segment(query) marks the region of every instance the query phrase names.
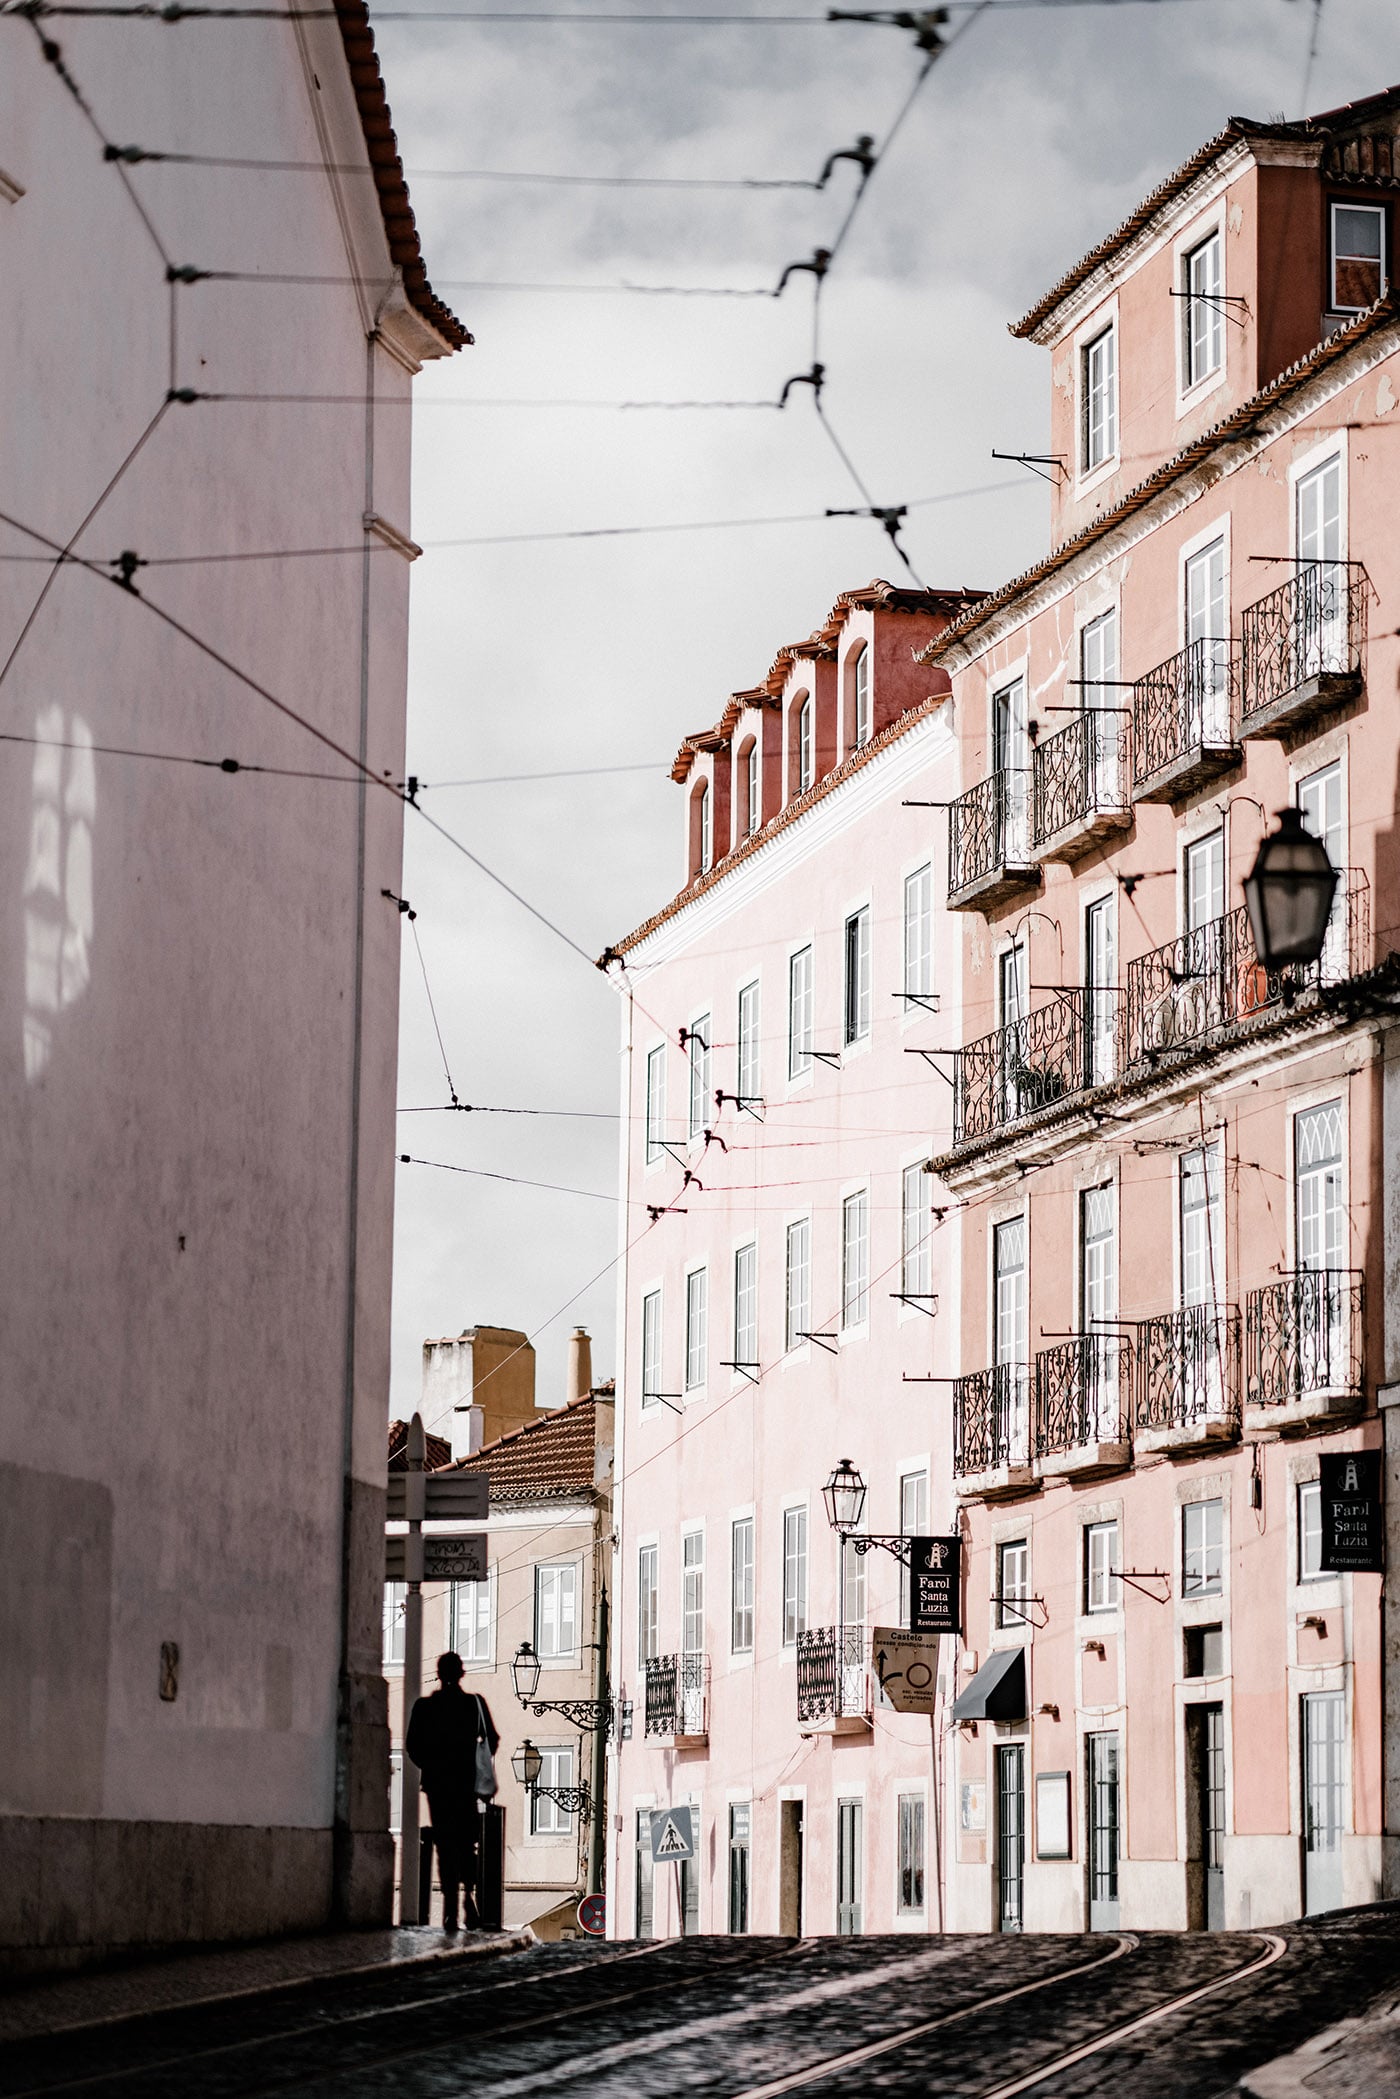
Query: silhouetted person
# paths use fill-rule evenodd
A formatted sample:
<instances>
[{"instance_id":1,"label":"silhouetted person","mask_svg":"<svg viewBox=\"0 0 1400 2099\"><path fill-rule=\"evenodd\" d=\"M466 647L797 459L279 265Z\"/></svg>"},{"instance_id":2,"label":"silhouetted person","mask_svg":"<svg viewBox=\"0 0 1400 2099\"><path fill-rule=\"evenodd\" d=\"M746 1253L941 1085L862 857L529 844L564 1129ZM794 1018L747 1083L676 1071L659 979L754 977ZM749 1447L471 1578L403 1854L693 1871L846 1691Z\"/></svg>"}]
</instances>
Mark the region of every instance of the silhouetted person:
<instances>
[{"instance_id":1,"label":"silhouetted person","mask_svg":"<svg viewBox=\"0 0 1400 2099\"><path fill-rule=\"evenodd\" d=\"M480 1841L481 1819L479 1801L490 1798L478 1784L478 1747L484 1741L493 1756L500 1739L484 1699L461 1690L464 1663L456 1653L446 1653L436 1663L440 1689L414 1701L405 1742L408 1758L419 1768L423 1792L427 1795L444 1899L444 1929L457 1929L459 1890L465 1888L467 1925L479 1922L473 1891L476 1883L475 1860Z\"/></svg>"}]
</instances>

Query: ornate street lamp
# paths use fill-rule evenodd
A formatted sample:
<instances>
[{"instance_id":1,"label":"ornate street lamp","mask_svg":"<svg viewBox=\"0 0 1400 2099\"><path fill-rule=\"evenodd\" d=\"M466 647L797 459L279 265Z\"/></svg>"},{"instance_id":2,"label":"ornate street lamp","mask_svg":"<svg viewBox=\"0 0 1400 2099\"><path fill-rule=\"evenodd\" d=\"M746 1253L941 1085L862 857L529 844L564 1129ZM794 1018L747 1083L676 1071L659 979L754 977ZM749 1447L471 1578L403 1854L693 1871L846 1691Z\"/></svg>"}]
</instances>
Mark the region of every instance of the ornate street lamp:
<instances>
[{"instance_id":1,"label":"ornate street lamp","mask_svg":"<svg viewBox=\"0 0 1400 2099\"><path fill-rule=\"evenodd\" d=\"M591 1819L592 1803L590 1789L586 1783L576 1787L555 1787L540 1785L539 1778L543 1760L541 1752L527 1737L512 1755L511 1765L514 1776L532 1797L542 1796L555 1802L565 1814L577 1814L585 1824Z\"/></svg>"},{"instance_id":2,"label":"ornate street lamp","mask_svg":"<svg viewBox=\"0 0 1400 2099\"><path fill-rule=\"evenodd\" d=\"M521 1643L510 1665L514 1688L520 1704L538 1717L554 1712L562 1715L582 1731L611 1730L615 1709L611 1698L546 1700L536 1697L541 1674L541 1660L529 1641Z\"/></svg>"},{"instance_id":3,"label":"ornate street lamp","mask_svg":"<svg viewBox=\"0 0 1400 2099\"><path fill-rule=\"evenodd\" d=\"M849 1459L843 1458L835 1468L822 1491L830 1526L844 1539L857 1529L862 1515L867 1492L866 1483Z\"/></svg>"},{"instance_id":4,"label":"ornate street lamp","mask_svg":"<svg viewBox=\"0 0 1400 2099\"><path fill-rule=\"evenodd\" d=\"M1339 876L1321 841L1305 830L1300 810L1292 806L1278 812L1278 830L1262 839L1252 870L1242 885L1257 956L1266 970L1275 970L1286 964L1311 964L1321 957Z\"/></svg>"},{"instance_id":5,"label":"ornate street lamp","mask_svg":"<svg viewBox=\"0 0 1400 2099\"><path fill-rule=\"evenodd\" d=\"M541 1753L530 1739L526 1738L511 1756L512 1771L518 1782L527 1789L533 1790L536 1785L542 1765Z\"/></svg>"},{"instance_id":6,"label":"ornate street lamp","mask_svg":"<svg viewBox=\"0 0 1400 2099\"><path fill-rule=\"evenodd\" d=\"M541 1662L529 1640L521 1643L510 1665L513 1686L518 1699L522 1704L531 1699L537 1690L541 1671Z\"/></svg>"}]
</instances>

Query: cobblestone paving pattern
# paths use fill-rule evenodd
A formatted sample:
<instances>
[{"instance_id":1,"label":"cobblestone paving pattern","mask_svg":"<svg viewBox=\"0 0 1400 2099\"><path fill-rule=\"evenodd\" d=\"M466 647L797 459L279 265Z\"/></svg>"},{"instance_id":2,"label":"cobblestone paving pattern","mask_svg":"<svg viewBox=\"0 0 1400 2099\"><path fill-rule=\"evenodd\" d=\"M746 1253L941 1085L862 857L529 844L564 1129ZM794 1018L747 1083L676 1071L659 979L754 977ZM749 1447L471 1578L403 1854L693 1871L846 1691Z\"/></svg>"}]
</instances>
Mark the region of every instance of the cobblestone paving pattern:
<instances>
[{"instance_id":1,"label":"cobblestone paving pattern","mask_svg":"<svg viewBox=\"0 0 1400 2099\"><path fill-rule=\"evenodd\" d=\"M1400 1977L1400 1908L1381 1906L1280 1929L1287 1950L1277 1963L1238 1986L1228 1980L1267 1950L1262 1934L815 1939L707 1938L647 1946L566 1944L459 1966L344 1980L7 2047L0 2062L0 2099L40 2093L98 2099L388 2099L663 2099L741 2099L781 2080L825 2099L975 2099L1046 2069L1031 2099L1224 2099L1244 2073L1364 2007ZM1065 2054L1184 1994L1221 1980L1219 1991L1066 2067L1053 2068ZM899 2044L843 2068L831 2059L893 2039ZM1377 2082L1367 2099L1400 2087ZM906 2030L948 2022L900 2041Z\"/></svg>"}]
</instances>

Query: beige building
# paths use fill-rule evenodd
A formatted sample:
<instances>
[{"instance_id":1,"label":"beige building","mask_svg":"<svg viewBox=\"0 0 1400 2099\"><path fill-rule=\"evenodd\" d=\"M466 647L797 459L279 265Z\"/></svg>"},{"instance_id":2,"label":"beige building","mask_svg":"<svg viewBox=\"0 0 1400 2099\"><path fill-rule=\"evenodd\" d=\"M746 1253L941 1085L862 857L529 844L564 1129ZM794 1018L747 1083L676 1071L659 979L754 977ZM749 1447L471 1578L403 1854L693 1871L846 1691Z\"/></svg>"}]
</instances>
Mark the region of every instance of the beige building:
<instances>
[{"instance_id":1,"label":"beige building","mask_svg":"<svg viewBox=\"0 0 1400 2099\"><path fill-rule=\"evenodd\" d=\"M540 1660L534 1703L589 1705L604 1695L612 1518L613 1387L592 1388L589 1339L581 1329L572 1340L565 1404L548 1410L534 1405L534 1354L523 1334L478 1327L455 1341L425 1343L423 1418L429 1428L427 1462L431 1470L452 1462L450 1442L432 1432L466 1416L470 1429L460 1469L485 1472L490 1482L489 1571L486 1583L423 1585L423 1689L433 1688L437 1654L453 1648L466 1662L465 1688L484 1697L500 1734L497 1806L504 1810L504 1922L512 1927L529 1922L543 1938L574 1931L578 1897L597 1884L603 1808L603 1736L585 1724L592 1712L533 1714L516 1697L510 1665L525 1643ZM402 1584L385 1590L385 1663L393 1738L393 1828L401 1827L404 1705ZM540 1788L589 1791L588 1814L524 1788L513 1775L511 1758L528 1738L540 1750ZM390 1468L402 1467L406 1428L397 1422L390 1429ZM434 1884L430 1915L439 1916L441 1896Z\"/></svg>"}]
</instances>

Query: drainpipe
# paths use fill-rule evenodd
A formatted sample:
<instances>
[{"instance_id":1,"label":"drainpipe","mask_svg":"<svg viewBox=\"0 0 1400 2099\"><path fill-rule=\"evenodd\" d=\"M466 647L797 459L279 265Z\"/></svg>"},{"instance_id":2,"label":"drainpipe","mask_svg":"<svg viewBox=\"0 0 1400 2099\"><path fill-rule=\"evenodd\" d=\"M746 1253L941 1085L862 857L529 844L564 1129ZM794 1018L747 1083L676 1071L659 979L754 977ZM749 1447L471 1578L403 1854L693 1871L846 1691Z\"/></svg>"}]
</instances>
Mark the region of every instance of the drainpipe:
<instances>
[{"instance_id":1,"label":"drainpipe","mask_svg":"<svg viewBox=\"0 0 1400 2099\"><path fill-rule=\"evenodd\" d=\"M607 1752L609 1729L601 1723L594 1734L593 1781L593 1816L590 1829L588 1892L600 1892L603 1881L607 1795ZM600 1703L600 1722L608 1696L609 1675L608 1654L609 1624L609 1602L602 1560L600 1555L594 1560L598 1570L597 1651L596 1695Z\"/></svg>"}]
</instances>

